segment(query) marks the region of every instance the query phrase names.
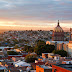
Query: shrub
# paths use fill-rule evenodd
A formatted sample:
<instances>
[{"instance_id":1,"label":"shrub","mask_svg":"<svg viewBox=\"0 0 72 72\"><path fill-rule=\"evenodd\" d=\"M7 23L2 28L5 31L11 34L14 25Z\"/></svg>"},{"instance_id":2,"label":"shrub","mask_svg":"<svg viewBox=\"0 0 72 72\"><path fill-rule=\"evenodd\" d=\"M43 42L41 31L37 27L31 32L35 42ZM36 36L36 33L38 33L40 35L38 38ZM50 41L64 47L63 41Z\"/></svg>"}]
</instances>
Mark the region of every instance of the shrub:
<instances>
[{"instance_id":1,"label":"shrub","mask_svg":"<svg viewBox=\"0 0 72 72\"><path fill-rule=\"evenodd\" d=\"M32 55L28 54L25 58L25 61L29 63L34 62L36 59L37 61L37 55Z\"/></svg>"},{"instance_id":2,"label":"shrub","mask_svg":"<svg viewBox=\"0 0 72 72\"><path fill-rule=\"evenodd\" d=\"M58 54L62 56L63 57L67 56L67 52L63 50L54 50L53 52L54 54Z\"/></svg>"}]
</instances>

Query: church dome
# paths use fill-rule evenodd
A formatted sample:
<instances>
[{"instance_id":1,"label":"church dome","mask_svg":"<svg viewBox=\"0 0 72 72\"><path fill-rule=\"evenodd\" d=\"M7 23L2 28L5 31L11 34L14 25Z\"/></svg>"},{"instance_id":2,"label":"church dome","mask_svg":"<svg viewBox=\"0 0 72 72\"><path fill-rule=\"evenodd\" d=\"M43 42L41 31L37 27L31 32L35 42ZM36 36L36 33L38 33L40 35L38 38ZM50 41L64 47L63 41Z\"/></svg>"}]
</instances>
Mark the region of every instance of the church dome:
<instances>
[{"instance_id":1,"label":"church dome","mask_svg":"<svg viewBox=\"0 0 72 72\"><path fill-rule=\"evenodd\" d=\"M58 23L57 27L54 28L54 32L63 32L63 30L60 26L59 24L59 20L58 19Z\"/></svg>"}]
</instances>

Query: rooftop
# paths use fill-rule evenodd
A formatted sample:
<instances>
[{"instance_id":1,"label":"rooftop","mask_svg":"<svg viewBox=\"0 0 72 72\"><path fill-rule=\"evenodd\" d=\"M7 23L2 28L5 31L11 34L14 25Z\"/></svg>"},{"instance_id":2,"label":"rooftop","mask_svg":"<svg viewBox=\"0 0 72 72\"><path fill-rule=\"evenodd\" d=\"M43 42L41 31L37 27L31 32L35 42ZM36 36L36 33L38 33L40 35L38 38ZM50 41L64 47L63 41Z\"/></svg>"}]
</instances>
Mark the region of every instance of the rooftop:
<instances>
[{"instance_id":1,"label":"rooftop","mask_svg":"<svg viewBox=\"0 0 72 72\"><path fill-rule=\"evenodd\" d=\"M52 69L52 67L50 66L40 65L41 68L48 69Z\"/></svg>"},{"instance_id":2,"label":"rooftop","mask_svg":"<svg viewBox=\"0 0 72 72\"><path fill-rule=\"evenodd\" d=\"M59 43L63 44L61 43L68 44L70 42L68 41L48 41L52 43L58 42L57 43L57 44Z\"/></svg>"},{"instance_id":3,"label":"rooftop","mask_svg":"<svg viewBox=\"0 0 72 72\"><path fill-rule=\"evenodd\" d=\"M70 71L72 71L72 64L58 64L60 65L55 64L56 66L66 69Z\"/></svg>"},{"instance_id":4,"label":"rooftop","mask_svg":"<svg viewBox=\"0 0 72 72\"><path fill-rule=\"evenodd\" d=\"M42 53L45 54L49 54L47 53Z\"/></svg>"},{"instance_id":5,"label":"rooftop","mask_svg":"<svg viewBox=\"0 0 72 72\"><path fill-rule=\"evenodd\" d=\"M50 55L53 56L61 56L58 54L53 54L55 55Z\"/></svg>"},{"instance_id":6,"label":"rooftop","mask_svg":"<svg viewBox=\"0 0 72 72\"><path fill-rule=\"evenodd\" d=\"M14 48L12 47L0 47L0 49L9 48Z\"/></svg>"}]
</instances>

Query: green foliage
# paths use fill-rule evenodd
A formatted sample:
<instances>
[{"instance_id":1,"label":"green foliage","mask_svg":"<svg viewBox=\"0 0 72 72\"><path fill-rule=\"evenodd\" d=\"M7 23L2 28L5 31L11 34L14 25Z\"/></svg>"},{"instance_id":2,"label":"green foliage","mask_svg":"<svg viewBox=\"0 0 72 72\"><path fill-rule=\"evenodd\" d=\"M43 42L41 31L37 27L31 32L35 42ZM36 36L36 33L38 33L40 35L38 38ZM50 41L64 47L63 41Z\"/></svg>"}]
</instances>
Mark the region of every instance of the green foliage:
<instances>
[{"instance_id":1,"label":"green foliage","mask_svg":"<svg viewBox=\"0 0 72 72\"><path fill-rule=\"evenodd\" d=\"M7 51L7 54L10 55L18 55L18 53L14 51Z\"/></svg>"},{"instance_id":2,"label":"green foliage","mask_svg":"<svg viewBox=\"0 0 72 72\"><path fill-rule=\"evenodd\" d=\"M18 44L19 43L17 39L15 39L13 40L14 44Z\"/></svg>"},{"instance_id":3,"label":"green foliage","mask_svg":"<svg viewBox=\"0 0 72 72\"><path fill-rule=\"evenodd\" d=\"M43 53L51 53L55 48L55 46L53 45L47 45L49 44L45 45L47 44L43 41L40 40L36 41L36 43L35 47L33 47L25 45L23 49L23 51L30 52L35 52L39 55L41 55Z\"/></svg>"},{"instance_id":4,"label":"green foliage","mask_svg":"<svg viewBox=\"0 0 72 72\"><path fill-rule=\"evenodd\" d=\"M37 61L37 55L32 55L28 54L25 58L25 61L29 63L34 62L36 59Z\"/></svg>"},{"instance_id":5,"label":"green foliage","mask_svg":"<svg viewBox=\"0 0 72 72\"><path fill-rule=\"evenodd\" d=\"M4 70L0 70L0 72L4 72Z\"/></svg>"},{"instance_id":6,"label":"green foliage","mask_svg":"<svg viewBox=\"0 0 72 72\"><path fill-rule=\"evenodd\" d=\"M24 42L27 43L30 41L24 39L20 39L19 42L22 43Z\"/></svg>"},{"instance_id":7,"label":"green foliage","mask_svg":"<svg viewBox=\"0 0 72 72\"><path fill-rule=\"evenodd\" d=\"M51 53L55 48L55 46L53 45L48 45L48 44L43 47L45 47L44 51L48 53Z\"/></svg>"},{"instance_id":8,"label":"green foliage","mask_svg":"<svg viewBox=\"0 0 72 72\"><path fill-rule=\"evenodd\" d=\"M63 50L54 50L53 52L54 54L58 54L62 56L63 57L67 56L67 52Z\"/></svg>"},{"instance_id":9,"label":"green foliage","mask_svg":"<svg viewBox=\"0 0 72 72\"><path fill-rule=\"evenodd\" d=\"M51 53L55 48L55 46L53 45L49 45L47 44L46 46L46 43L44 41L38 40L36 45L34 49L34 53L35 52L39 55L41 55L43 53Z\"/></svg>"},{"instance_id":10,"label":"green foliage","mask_svg":"<svg viewBox=\"0 0 72 72\"><path fill-rule=\"evenodd\" d=\"M15 49L19 48L18 45L15 45L14 47Z\"/></svg>"},{"instance_id":11,"label":"green foliage","mask_svg":"<svg viewBox=\"0 0 72 72\"><path fill-rule=\"evenodd\" d=\"M42 47L44 47L45 43L44 41L38 40L37 42L36 40L36 45L34 49L34 53L35 52L39 55L41 55L42 49L43 51Z\"/></svg>"},{"instance_id":12,"label":"green foliage","mask_svg":"<svg viewBox=\"0 0 72 72\"><path fill-rule=\"evenodd\" d=\"M34 50L34 48L30 46L25 45L23 49L23 51L29 52L33 52Z\"/></svg>"},{"instance_id":13,"label":"green foliage","mask_svg":"<svg viewBox=\"0 0 72 72\"><path fill-rule=\"evenodd\" d=\"M0 49L1 52L3 50L1 49Z\"/></svg>"},{"instance_id":14,"label":"green foliage","mask_svg":"<svg viewBox=\"0 0 72 72\"><path fill-rule=\"evenodd\" d=\"M52 37L49 38L52 39Z\"/></svg>"},{"instance_id":15,"label":"green foliage","mask_svg":"<svg viewBox=\"0 0 72 72\"><path fill-rule=\"evenodd\" d=\"M41 55L43 53L51 53L55 48L55 46L53 45L47 45L49 44L42 46L36 46L34 50L38 55Z\"/></svg>"},{"instance_id":16,"label":"green foliage","mask_svg":"<svg viewBox=\"0 0 72 72\"><path fill-rule=\"evenodd\" d=\"M37 40L36 43L37 46L42 46L40 45L44 46L46 43L45 42L41 40Z\"/></svg>"}]
</instances>

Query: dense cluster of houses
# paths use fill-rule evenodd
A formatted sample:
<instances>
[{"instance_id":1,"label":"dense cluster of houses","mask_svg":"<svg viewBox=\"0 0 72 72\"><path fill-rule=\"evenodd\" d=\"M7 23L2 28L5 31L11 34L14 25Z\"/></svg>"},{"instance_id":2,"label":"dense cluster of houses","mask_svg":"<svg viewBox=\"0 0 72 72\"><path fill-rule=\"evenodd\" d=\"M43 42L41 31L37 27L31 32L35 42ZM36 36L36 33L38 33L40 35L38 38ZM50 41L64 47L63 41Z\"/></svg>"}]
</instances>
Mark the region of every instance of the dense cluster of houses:
<instances>
[{"instance_id":1,"label":"dense cluster of houses","mask_svg":"<svg viewBox=\"0 0 72 72\"><path fill-rule=\"evenodd\" d=\"M37 54L33 52L34 53L28 53L24 51L20 51L19 49L13 49L13 48L9 50L6 50L6 47L5 50L6 51L10 51L21 52L17 55L7 55L7 57L5 56L3 51L4 50L0 51L0 56L2 56L0 59L0 72L2 71L5 72L9 72L7 71L12 72L26 72L27 70L27 69L31 71L32 72L60 72L58 71L63 72L72 72L72 58L70 57L61 57L61 55L52 53L42 53L42 55L41 56L37 56L37 60L34 61L36 62L29 63L25 62L25 56L29 54L33 54L36 55L34 54L38 55Z\"/></svg>"},{"instance_id":2,"label":"dense cluster of houses","mask_svg":"<svg viewBox=\"0 0 72 72\"><path fill-rule=\"evenodd\" d=\"M4 33L0 35L1 40L0 38L1 41L0 42L1 46L15 46L15 44L18 44L18 46L22 46L26 45L30 46L28 45L33 46L35 45L35 41L39 39L46 41L46 40L50 40L51 34L49 31L6 31L8 32L4 32Z\"/></svg>"}]
</instances>

